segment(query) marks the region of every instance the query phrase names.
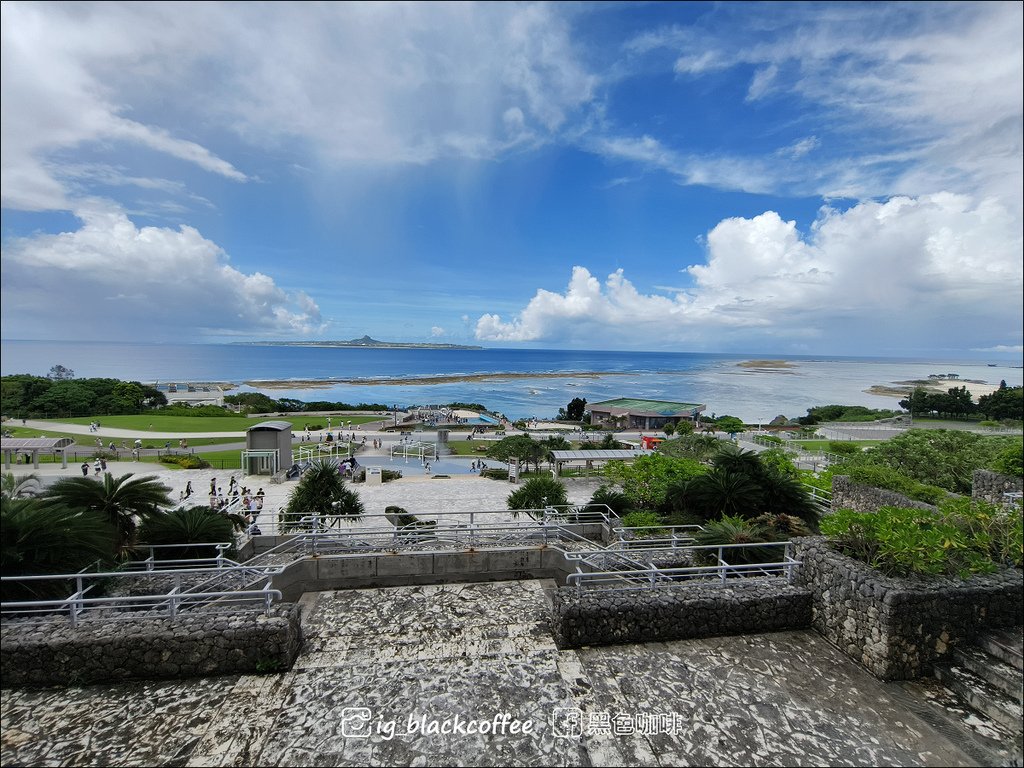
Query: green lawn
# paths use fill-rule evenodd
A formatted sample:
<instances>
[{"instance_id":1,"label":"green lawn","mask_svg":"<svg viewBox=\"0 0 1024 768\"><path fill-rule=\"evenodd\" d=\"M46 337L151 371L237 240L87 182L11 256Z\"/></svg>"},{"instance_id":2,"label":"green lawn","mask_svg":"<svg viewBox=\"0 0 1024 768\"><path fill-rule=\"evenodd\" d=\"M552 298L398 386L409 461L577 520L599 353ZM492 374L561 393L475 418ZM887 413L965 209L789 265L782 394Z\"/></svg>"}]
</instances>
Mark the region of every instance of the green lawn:
<instances>
[{"instance_id":1,"label":"green lawn","mask_svg":"<svg viewBox=\"0 0 1024 768\"><path fill-rule=\"evenodd\" d=\"M83 434L33 429L22 427L4 427L7 431L11 432L13 438L71 438L80 446L84 448L94 447L97 436L101 439L106 447L112 440L118 449L124 450L121 443L126 443L129 451L133 446L133 439L107 436L102 430L96 433ZM202 437L188 438L189 447L220 445L241 442L244 438L240 436L235 438L230 437L208 438ZM143 438L143 447L156 449L163 448L167 438ZM178 448L177 440L171 439L171 448Z\"/></svg>"},{"instance_id":2,"label":"green lawn","mask_svg":"<svg viewBox=\"0 0 1024 768\"><path fill-rule=\"evenodd\" d=\"M790 440L779 447L784 447L789 444L797 444L809 451L828 451L830 443L835 442L841 442L845 444L852 444L862 448L877 445L886 442L881 440L832 441L826 440Z\"/></svg>"},{"instance_id":3,"label":"green lawn","mask_svg":"<svg viewBox=\"0 0 1024 768\"><path fill-rule=\"evenodd\" d=\"M303 431L306 425L314 426L318 424L326 429L326 417L292 416L255 419L242 416L207 417L165 415L153 414L120 415L99 417L82 417L46 420L56 425L70 423L87 425L99 419L101 425L100 436L104 427L142 431L195 433L234 432L242 433L262 421L287 421L293 425L293 431ZM346 416L331 417L332 429L347 429L352 426L381 421L381 417L369 416Z\"/></svg>"}]
</instances>

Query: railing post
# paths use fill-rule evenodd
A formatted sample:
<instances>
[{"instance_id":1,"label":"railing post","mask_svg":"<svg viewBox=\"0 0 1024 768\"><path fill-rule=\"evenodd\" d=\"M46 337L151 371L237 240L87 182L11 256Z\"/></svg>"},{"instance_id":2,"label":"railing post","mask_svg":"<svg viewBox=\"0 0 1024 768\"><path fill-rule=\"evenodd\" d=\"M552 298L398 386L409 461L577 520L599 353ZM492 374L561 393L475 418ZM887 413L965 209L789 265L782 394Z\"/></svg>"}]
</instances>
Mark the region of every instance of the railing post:
<instances>
[{"instance_id":1,"label":"railing post","mask_svg":"<svg viewBox=\"0 0 1024 768\"><path fill-rule=\"evenodd\" d=\"M725 562L723 558L723 547L719 546L717 555L721 586L724 586L726 582L726 575Z\"/></svg>"}]
</instances>

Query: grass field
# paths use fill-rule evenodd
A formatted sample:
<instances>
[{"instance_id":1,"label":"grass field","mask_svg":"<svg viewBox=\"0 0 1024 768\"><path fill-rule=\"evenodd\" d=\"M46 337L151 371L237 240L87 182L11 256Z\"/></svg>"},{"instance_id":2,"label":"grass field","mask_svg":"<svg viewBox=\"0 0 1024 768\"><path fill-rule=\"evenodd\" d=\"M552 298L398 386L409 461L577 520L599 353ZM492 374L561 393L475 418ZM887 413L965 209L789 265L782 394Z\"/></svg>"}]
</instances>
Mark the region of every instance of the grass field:
<instances>
[{"instance_id":1,"label":"grass field","mask_svg":"<svg viewBox=\"0 0 1024 768\"><path fill-rule=\"evenodd\" d=\"M83 434L25 428L21 427L7 427L13 438L71 438L80 446L84 448L94 447L97 436L101 439L106 447L113 440L117 449L126 450L131 450L134 440L106 435L102 431L95 433ZM201 437L188 437L189 447L221 445L242 442L244 438L240 436L211 438ZM156 449L163 448L167 438L143 438L143 447ZM171 444L172 449L177 447L177 441L172 439ZM123 448L122 443L127 444L127 449Z\"/></svg>"},{"instance_id":2,"label":"grass field","mask_svg":"<svg viewBox=\"0 0 1024 768\"><path fill-rule=\"evenodd\" d=\"M794 444L800 445L809 451L828 451L830 443L837 441L821 440L792 440L783 445ZM845 444L855 445L861 448L877 445L886 442L881 440L859 440L855 441L839 441Z\"/></svg>"},{"instance_id":3,"label":"grass field","mask_svg":"<svg viewBox=\"0 0 1024 768\"><path fill-rule=\"evenodd\" d=\"M98 420L101 424L100 433L104 427L130 430L160 432L207 433L236 432L240 434L262 421L287 421L293 425L293 431L303 431L306 425L314 426L318 424L326 429L326 417L292 416L255 419L242 416L206 417L162 415L154 414L124 415L45 420L55 425L71 423L86 425ZM381 422L381 416L346 416L331 417L332 430L345 429L368 423Z\"/></svg>"}]
</instances>

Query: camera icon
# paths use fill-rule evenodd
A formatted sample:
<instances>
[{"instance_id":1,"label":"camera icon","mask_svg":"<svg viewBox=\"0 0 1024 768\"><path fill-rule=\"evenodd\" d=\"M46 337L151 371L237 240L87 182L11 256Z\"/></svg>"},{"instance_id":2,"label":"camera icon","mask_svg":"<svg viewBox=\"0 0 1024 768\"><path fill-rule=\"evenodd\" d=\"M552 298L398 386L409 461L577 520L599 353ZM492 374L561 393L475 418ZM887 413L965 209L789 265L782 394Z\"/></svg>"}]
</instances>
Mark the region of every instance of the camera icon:
<instances>
[{"instance_id":1,"label":"camera icon","mask_svg":"<svg viewBox=\"0 0 1024 768\"><path fill-rule=\"evenodd\" d=\"M347 707L342 709L340 718L341 724L341 733L344 738L368 738L371 734L371 729L369 725L372 715L371 709L365 707Z\"/></svg>"}]
</instances>

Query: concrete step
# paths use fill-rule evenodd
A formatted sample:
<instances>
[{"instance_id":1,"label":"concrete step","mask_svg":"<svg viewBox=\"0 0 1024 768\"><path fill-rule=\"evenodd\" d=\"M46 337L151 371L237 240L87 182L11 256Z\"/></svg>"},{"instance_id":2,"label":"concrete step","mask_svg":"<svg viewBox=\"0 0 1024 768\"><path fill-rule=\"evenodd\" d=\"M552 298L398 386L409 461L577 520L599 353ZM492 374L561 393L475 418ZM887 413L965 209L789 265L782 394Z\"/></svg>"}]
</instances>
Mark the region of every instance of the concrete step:
<instances>
[{"instance_id":1,"label":"concrete step","mask_svg":"<svg viewBox=\"0 0 1024 768\"><path fill-rule=\"evenodd\" d=\"M974 642L975 645L1009 665L1020 671L1024 670L1024 628L1019 626L1011 628L992 630L979 633Z\"/></svg>"},{"instance_id":2,"label":"concrete step","mask_svg":"<svg viewBox=\"0 0 1024 768\"><path fill-rule=\"evenodd\" d=\"M1020 732L1022 727L1022 706L1018 701L988 683L982 678L968 670L955 664L940 664L935 667L936 677L972 707L1012 734Z\"/></svg>"},{"instance_id":3,"label":"concrete step","mask_svg":"<svg viewBox=\"0 0 1024 768\"><path fill-rule=\"evenodd\" d=\"M990 685L998 689L1020 704L1024 704L1024 674L1018 669L1002 661L995 656L975 646L960 646L953 650L953 659L957 665L963 667L984 680Z\"/></svg>"}]
</instances>

